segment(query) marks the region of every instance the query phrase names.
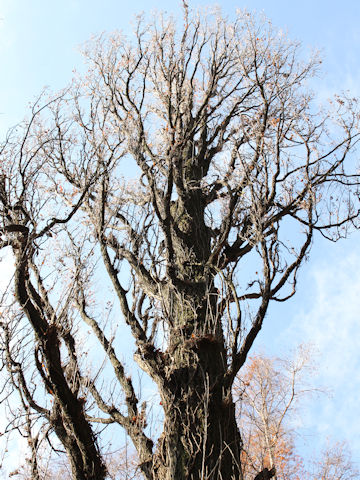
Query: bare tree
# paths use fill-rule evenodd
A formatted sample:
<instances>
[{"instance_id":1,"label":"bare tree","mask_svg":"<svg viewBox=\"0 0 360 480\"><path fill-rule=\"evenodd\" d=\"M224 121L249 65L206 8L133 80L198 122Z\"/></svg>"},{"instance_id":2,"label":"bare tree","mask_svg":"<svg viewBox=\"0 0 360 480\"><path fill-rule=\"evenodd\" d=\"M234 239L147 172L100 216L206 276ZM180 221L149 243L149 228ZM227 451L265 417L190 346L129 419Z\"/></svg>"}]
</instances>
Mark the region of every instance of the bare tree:
<instances>
[{"instance_id":1,"label":"bare tree","mask_svg":"<svg viewBox=\"0 0 360 480\"><path fill-rule=\"evenodd\" d=\"M296 450L294 430L294 416L298 411L304 396L309 396L318 391L311 383L310 379L314 366L314 360L311 348L301 345L293 358L272 358L262 355L256 355L250 358L243 373L235 384L234 396L238 398L239 422L243 440L243 468L244 478L251 479L259 472L265 468L276 470L274 478L278 480L295 480L307 477L303 460Z\"/></svg>"},{"instance_id":2,"label":"bare tree","mask_svg":"<svg viewBox=\"0 0 360 480\"><path fill-rule=\"evenodd\" d=\"M324 389L315 388L311 379L313 373L316 369L312 347L301 345L293 358L272 358L259 354L251 357L235 385L234 396L238 402L239 424L243 441L243 453L242 462L244 479L250 480L263 471L274 472L273 477L278 480L336 480L357 478L359 474L352 461L350 452L345 443L329 443L321 454L306 459L299 455L296 445L296 437L299 433L295 428L305 398L315 394L325 394Z\"/></svg>"},{"instance_id":3,"label":"bare tree","mask_svg":"<svg viewBox=\"0 0 360 480\"><path fill-rule=\"evenodd\" d=\"M192 13L184 3L183 25L161 14L148 24L140 16L131 41L119 33L97 37L85 47L89 73L57 96L35 102L29 119L9 133L1 148L1 247L12 251L15 259L14 290L16 305L3 307L3 347L12 379L29 409L41 418L50 444L56 435L68 457L74 479L105 479L106 469L102 454L104 426L123 427L135 446L145 479L242 479L241 455L242 445L232 394L233 381L245 363L271 302L283 302L294 295L299 268L308 255L315 232L336 241L358 224L358 176L353 153L359 137L356 99L337 97L329 111L319 112L306 85L321 63L316 56L305 63L299 59L299 46L272 28L268 21L241 11L231 23L217 11ZM127 372L118 347L125 327L118 328L119 310L134 339L136 364L151 378L160 396L163 413L163 433L152 438L147 427L148 405L140 406L136 382ZM86 362L92 355L83 347L91 341L102 348L105 363L98 369ZM103 302L109 300L96 282L100 275L102 285L110 285L117 303L112 314ZM9 324L12 338L5 339Z\"/></svg>"},{"instance_id":4,"label":"bare tree","mask_svg":"<svg viewBox=\"0 0 360 480\"><path fill-rule=\"evenodd\" d=\"M333 445L329 445L323 450L320 462L314 462L314 472L311 478L315 480L351 480L359 478L360 473L353 463L348 446L344 443L339 442Z\"/></svg>"}]
</instances>

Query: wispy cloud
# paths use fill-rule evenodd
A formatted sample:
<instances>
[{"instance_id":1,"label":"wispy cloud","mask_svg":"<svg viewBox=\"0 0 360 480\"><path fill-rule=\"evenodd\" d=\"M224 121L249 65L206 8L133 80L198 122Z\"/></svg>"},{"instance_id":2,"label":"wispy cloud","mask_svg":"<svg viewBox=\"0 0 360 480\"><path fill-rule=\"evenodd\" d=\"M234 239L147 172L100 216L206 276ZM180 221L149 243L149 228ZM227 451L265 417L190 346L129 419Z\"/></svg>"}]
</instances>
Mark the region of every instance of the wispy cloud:
<instances>
[{"instance_id":1,"label":"wispy cloud","mask_svg":"<svg viewBox=\"0 0 360 480\"><path fill-rule=\"evenodd\" d=\"M4 252L6 253L1 252L2 254L0 257L0 267L1 271L0 276L0 292L2 293L9 283L13 274L14 270L14 259L10 252Z\"/></svg>"},{"instance_id":2,"label":"wispy cloud","mask_svg":"<svg viewBox=\"0 0 360 480\"><path fill-rule=\"evenodd\" d=\"M324 442L329 435L335 440L347 440L352 448L355 460L360 462L360 439L359 434L360 422L358 418L358 397L360 390L360 337L359 332L360 318L360 254L352 251L347 254L345 250L342 255L327 262L316 263L311 271L314 289L311 303L307 303L295 316L284 334L286 338L313 343L319 351L320 357L318 376L315 380L317 384L330 388L331 396L321 396L309 402L307 410L304 414L304 427L317 433L317 441Z\"/></svg>"}]
</instances>

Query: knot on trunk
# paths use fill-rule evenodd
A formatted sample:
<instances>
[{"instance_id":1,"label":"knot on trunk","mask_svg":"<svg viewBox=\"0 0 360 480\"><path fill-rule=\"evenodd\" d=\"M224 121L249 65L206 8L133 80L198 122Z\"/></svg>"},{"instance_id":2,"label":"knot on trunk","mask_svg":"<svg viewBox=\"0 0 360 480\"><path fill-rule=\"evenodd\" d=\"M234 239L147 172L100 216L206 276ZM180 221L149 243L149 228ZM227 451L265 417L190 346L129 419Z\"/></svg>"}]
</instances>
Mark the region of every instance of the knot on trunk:
<instances>
[{"instance_id":1,"label":"knot on trunk","mask_svg":"<svg viewBox=\"0 0 360 480\"><path fill-rule=\"evenodd\" d=\"M254 479L255 480L269 480L276 475L276 471L275 467L272 467L270 471L268 468L266 468L259 473L258 473Z\"/></svg>"}]
</instances>

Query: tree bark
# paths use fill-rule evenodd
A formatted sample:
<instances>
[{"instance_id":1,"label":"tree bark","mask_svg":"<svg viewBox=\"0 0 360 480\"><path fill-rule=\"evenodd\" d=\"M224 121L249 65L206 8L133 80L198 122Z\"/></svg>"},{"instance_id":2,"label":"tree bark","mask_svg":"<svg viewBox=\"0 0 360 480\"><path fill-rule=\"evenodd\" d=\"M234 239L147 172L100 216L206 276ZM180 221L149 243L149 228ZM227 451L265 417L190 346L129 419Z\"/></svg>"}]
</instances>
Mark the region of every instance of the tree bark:
<instances>
[{"instance_id":1,"label":"tree bark","mask_svg":"<svg viewBox=\"0 0 360 480\"><path fill-rule=\"evenodd\" d=\"M161 463L158 478L175 479L191 479L195 480L206 479L241 479L240 461L241 443L240 435L236 425L235 408L230 394L216 378L207 372L215 369L216 358L218 347L214 341L202 341L200 345L194 344L194 349L198 349L199 355L199 364L187 367L180 367L172 373L167 390L165 405L166 418L163 435L159 442L158 449L158 457ZM207 362L200 357L203 355L208 356Z\"/></svg>"},{"instance_id":2,"label":"tree bark","mask_svg":"<svg viewBox=\"0 0 360 480\"><path fill-rule=\"evenodd\" d=\"M235 416L235 406L232 399L231 388L226 382L227 358L221 322L216 310L217 292L213 283L213 275L206 265L210 252L210 234L204 220L204 212L205 206L199 189L193 188L184 202L181 198L172 202L171 209L175 272L173 281L168 294L170 338L167 354L166 380L160 392L165 413L164 431L159 441L157 454L158 470L158 478L182 480L219 479L242 479L240 464L241 440ZM188 183L193 185L198 181L195 167L192 172L188 170Z\"/></svg>"}]
</instances>

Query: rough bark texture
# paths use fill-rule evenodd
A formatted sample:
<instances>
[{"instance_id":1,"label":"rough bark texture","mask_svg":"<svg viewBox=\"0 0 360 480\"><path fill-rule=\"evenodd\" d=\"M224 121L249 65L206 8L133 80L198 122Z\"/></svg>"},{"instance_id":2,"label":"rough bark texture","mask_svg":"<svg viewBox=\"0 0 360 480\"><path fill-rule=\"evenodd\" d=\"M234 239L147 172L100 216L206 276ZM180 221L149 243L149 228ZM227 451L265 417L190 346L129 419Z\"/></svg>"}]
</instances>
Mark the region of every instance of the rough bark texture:
<instances>
[{"instance_id":1,"label":"rough bark texture","mask_svg":"<svg viewBox=\"0 0 360 480\"><path fill-rule=\"evenodd\" d=\"M84 406L78 395L79 385L74 382L69 383L65 377L65 372L61 360L60 346L61 334L53 316L52 321L47 317L52 315L51 308L41 298L33 287L29 278L28 261L31 255L28 251L28 235L23 233L17 255L17 266L15 276L15 294L18 302L33 328L36 340L36 355L40 354L42 358L42 363L38 362L37 366L42 373L48 393L53 397L53 406L52 411L47 413L48 420L66 450L74 479L81 480L87 480L104 479L106 475L106 469L99 453L91 426L85 417Z\"/></svg>"}]
</instances>

